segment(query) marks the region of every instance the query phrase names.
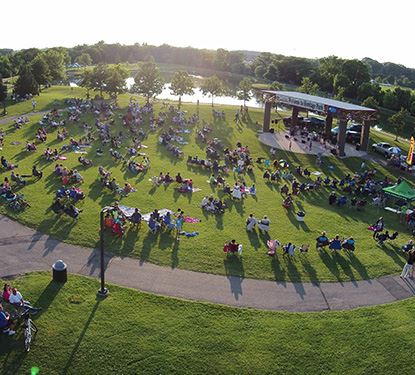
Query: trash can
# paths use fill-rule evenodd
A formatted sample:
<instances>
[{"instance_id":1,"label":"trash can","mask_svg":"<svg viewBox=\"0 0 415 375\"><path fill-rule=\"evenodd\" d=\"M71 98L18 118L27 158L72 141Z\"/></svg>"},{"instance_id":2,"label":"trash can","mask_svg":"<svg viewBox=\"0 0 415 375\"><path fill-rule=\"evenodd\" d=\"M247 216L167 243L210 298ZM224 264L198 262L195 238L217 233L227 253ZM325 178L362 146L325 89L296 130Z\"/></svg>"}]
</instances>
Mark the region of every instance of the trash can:
<instances>
[{"instance_id":1,"label":"trash can","mask_svg":"<svg viewBox=\"0 0 415 375\"><path fill-rule=\"evenodd\" d=\"M356 143L355 149L357 150L355 151L360 151L360 147L361 147L360 143Z\"/></svg>"},{"instance_id":2,"label":"trash can","mask_svg":"<svg viewBox=\"0 0 415 375\"><path fill-rule=\"evenodd\" d=\"M53 281L61 283L65 283L67 280L67 265L62 261L64 260L58 260L52 265L53 275Z\"/></svg>"},{"instance_id":3,"label":"trash can","mask_svg":"<svg viewBox=\"0 0 415 375\"><path fill-rule=\"evenodd\" d=\"M303 211L300 211L296 213L296 217L297 221L302 222L304 222L305 214Z\"/></svg>"}]
</instances>

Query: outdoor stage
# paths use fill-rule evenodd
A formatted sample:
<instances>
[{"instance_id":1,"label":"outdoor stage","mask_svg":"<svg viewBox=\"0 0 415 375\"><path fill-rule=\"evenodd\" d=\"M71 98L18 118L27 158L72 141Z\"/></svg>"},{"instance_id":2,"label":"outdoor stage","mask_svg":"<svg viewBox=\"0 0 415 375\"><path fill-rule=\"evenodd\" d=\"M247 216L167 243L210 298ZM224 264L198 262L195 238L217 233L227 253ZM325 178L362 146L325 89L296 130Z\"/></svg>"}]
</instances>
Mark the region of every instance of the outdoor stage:
<instances>
[{"instance_id":1,"label":"outdoor stage","mask_svg":"<svg viewBox=\"0 0 415 375\"><path fill-rule=\"evenodd\" d=\"M291 151L289 148L290 139L286 138L286 135L290 135L288 131L287 132L269 133L263 133L259 134L259 140L264 144L271 147L281 150L304 154L311 154L316 155L320 154L323 156L331 156L333 155L330 150L335 147L328 144L325 148L320 142L314 141L312 142L312 146L310 151L308 140L304 144L300 136L291 137ZM357 151L354 145L346 144L345 147L345 157L362 157L368 154L364 151Z\"/></svg>"}]
</instances>

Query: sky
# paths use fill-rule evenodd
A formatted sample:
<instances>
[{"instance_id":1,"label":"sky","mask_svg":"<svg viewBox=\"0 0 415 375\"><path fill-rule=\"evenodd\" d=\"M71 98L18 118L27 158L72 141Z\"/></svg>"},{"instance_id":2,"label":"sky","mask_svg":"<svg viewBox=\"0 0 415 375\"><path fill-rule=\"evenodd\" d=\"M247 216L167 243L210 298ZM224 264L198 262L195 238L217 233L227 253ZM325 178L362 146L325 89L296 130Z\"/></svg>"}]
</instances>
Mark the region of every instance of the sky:
<instances>
[{"instance_id":1,"label":"sky","mask_svg":"<svg viewBox=\"0 0 415 375\"><path fill-rule=\"evenodd\" d=\"M80 44L93 44L101 40L110 43L118 42L122 44L145 43L156 45L165 43L175 46L217 49L262 51L313 58L334 55L346 58L357 58L370 57L382 62L390 61L415 68L415 53L412 48L413 22L415 2L408 0L387 1L383 0L295 0L254 0L211 0L207 1L187 0L116 0L74 0L62 2L55 0L1 0L3 14L0 23L3 31L0 35L0 48L19 49L33 47L43 48L57 46L71 47Z\"/></svg>"}]
</instances>

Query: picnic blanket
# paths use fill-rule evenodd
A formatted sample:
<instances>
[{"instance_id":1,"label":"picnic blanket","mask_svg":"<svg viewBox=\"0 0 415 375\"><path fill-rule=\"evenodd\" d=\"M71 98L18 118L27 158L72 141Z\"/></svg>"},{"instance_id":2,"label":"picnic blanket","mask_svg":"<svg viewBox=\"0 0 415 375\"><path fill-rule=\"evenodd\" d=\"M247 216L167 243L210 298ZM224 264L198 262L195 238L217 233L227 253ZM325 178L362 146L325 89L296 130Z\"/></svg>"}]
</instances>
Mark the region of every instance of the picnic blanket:
<instances>
[{"instance_id":1,"label":"picnic blanket","mask_svg":"<svg viewBox=\"0 0 415 375\"><path fill-rule=\"evenodd\" d=\"M199 235L199 232L189 232L181 231L180 230L179 235L183 235L189 238L191 237L195 237L195 236Z\"/></svg>"},{"instance_id":2,"label":"picnic blanket","mask_svg":"<svg viewBox=\"0 0 415 375\"><path fill-rule=\"evenodd\" d=\"M184 218L184 222L189 223L198 223L202 221L200 219L187 216Z\"/></svg>"}]
</instances>

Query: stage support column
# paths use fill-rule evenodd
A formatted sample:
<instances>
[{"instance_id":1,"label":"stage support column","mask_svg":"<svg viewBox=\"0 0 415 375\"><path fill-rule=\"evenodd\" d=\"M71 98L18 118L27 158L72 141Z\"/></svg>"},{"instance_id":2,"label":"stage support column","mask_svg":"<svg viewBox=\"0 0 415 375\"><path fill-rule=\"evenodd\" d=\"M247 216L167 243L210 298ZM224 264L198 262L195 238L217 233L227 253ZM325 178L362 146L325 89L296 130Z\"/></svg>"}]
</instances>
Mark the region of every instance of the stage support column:
<instances>
[{"instance_id":1,"label":"stage support column","mask_svg":"<svg viewBox=\"0 0 415 375\"><path fill-rule=\"evenodd\" d=\"M338 132L338 142L337 140L338 146L339 157L344 157L345 155L346 132L347 128L347 119L343 118L340 118L338 124L339 131Z\"/></svg>"},{"instance_id":2,"label":"stage support column","mask_svg":"<svg viewBox=\"0 0 415 375\"><path fill-rule=\"evenodd\" d=\"M325 132L326 137L330 137L331 133L333 118L332 114L327 114L325 124Z\"/></svg>"},{"instance_id":3,"label":"stage support column","mask_svg":"<svg viewBox=\"0 0 415 375\"><path fill-rule=\"evenodd\" d=\"M263 125L263 131L264 133L269 132L270 126L271 114L272 102L270 101L266 101L265 104L264 112Z\"/></svg>"},{"instance_id":4,"label":"stage support column","mask_svg":"<svg viewBox=\"0 0 415 375\"><path fill-rule=\"evenodd\" d=\"M364 120L363 122L361 135L360 144L360 149L363 151L367 151L369 142L370 126L371 126L373 121L371 120Z\"/></svg>"}]
</instances>

